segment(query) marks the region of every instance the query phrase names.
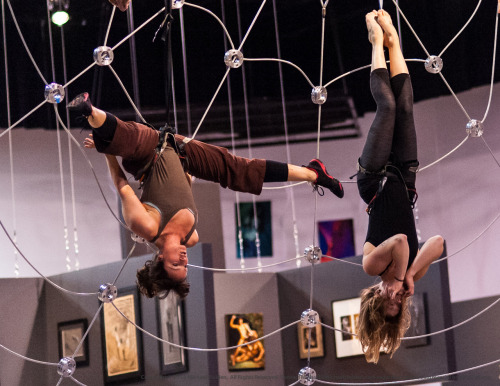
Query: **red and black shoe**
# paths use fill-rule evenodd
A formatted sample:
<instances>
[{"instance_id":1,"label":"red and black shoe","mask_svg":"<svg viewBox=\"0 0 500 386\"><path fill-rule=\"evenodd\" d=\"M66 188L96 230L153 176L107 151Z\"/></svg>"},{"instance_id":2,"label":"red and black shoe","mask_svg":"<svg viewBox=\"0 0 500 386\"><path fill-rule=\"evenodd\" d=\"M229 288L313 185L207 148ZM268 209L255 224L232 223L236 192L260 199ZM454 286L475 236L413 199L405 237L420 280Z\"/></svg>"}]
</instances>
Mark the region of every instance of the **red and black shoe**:
<instances>
[{"instance_id":1,"label":"red and black shoe","mask_svg":"<svg viewBox=\"0 0 500 386\"><path fill-rule=\"evenodd\" d=\"M328 189L339 198L342 198L344 195L342 184L328 173L324 164L320 160L316 159L312 159L306 167L316 173L317 177L316 181L313 183L317 186L315 187L320 186Z\"/></svg>"},{"instance_id":2,"label":"red and black shoe","mask_svg":"<svg viewBox=\"0 0 500 386\"><path fill-rule=\"evenodd\" d=\"M80 94L71 101L68 105L68 109L78 115L86 118L92 115L92 104L89 97L89 94L86 92Z\"/></svg>"}]
</instances>

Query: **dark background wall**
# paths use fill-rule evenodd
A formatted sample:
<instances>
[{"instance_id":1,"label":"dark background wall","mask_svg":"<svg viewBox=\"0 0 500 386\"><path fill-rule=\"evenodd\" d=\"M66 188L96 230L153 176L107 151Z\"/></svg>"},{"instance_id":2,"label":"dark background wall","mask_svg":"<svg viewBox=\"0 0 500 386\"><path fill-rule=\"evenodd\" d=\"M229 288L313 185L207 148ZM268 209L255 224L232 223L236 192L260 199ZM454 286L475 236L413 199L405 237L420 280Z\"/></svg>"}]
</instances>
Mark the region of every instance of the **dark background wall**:
<instances>
[{"instance_id":1,"label":"dark background wall","mask_svg":"<svg viewBox=\"0 0 500 386\"><path fill-rule=\"evenodd\" d=\"M497 303L492 307L478 317L454 330L455 337L457 368L462 369L477 366L491 361L500 359L500 335L499 331L500 311L500 305ZM489 386L498 385L500 381L500 365L497 363L472 372L457 375L457 380L453 383L461 386L472 385L480 385ZM467 320L475 315L498 300L498 297L490 297L469 301L452 303L453 319L455 324Z\"/></svg>"},{"instance_id":2,"label":"dark background wall","mask_svg":"<svg viewBox=\"0 0 500 386\"><path fill-rule=\"evenodd\" d=\"M300 319L301 313L309 307L311 266L279 273L213 274L207 271L191 269L192 292L185 303L187 345L191 347L212 348L226 346L224 314L259 312L264 314L265 334ZM338 382L357 382L392 381L438 375L475 366L499 359L500 332L496 327L500 318L500 308L496 305L476 319L448 333L432 336L426 346L407 348L405 341L392 360L383 354L378 365L367 364L362 356L336 359L334 332L323 327L325 354L324 358L312 358L310 365L322 380ZM82 318L92 319L100 304L96 296L78 298L61 293L39 279L1 279L0 286L2 292L0 322L0 343L10 349L34 359L55 363L59 361L58 350L57 323ZM187 352L189 372L165 377L160 375L158 342L147 336L143 337L145 372L145 380L134 384L151 385L288 385L297 380L298 371L307 365L306 360L299 360L296 324L265 340L266 356L266 370L228 372L226 352ZM488 298L450 304L447 283L447 262L432 265L428 273L417 285L417 292L426 294L427 327L431 333L467 319L494 302L497 298ZM361 286L372 285L374 280L364 275L357 266L334 261L314 266L314 298L312 307L320 314L323 323L332 326L332 301L357 297ZM24 361L4 350L0 350L0 384L9 386L24 385L55 385L59 378L54 367ZM77 292L94 292L100 285L113 279L121 266L121 261L90 269L59 275L52 278L59 285ZM89 366L76 368L75 378L86 385L103 385L102 349L99 319L88 335L90 361ZM492 365L482 369L459 375L448 383L460 385L498 385L498 365ZM154 301L141 298L142 325L148 332L157 333L156 309ZM133 286L134 272L148 256L131 259L117 282L118 289ZM210 246L202 244L192 249L190 259L193 264L210 266ZM361 257L353 257L350 261L359 262Z\"/></svg>"},{"instance_id":3,"label":"dark background wall","mask_svg":"<svg viewBox=\"0 0 500 386\"><path fill-rule=\"evenodd\" d=\"M337 382L376 382L418 378L423 376L443 374L454 370L453 334L441 334L431 337L429 346L409 348L401 347L390 360L387 355L382 355L377 365L368 364L362 356L336 359L334 332L323 327L325 354L324 358L311 358L310 366L316 371L321 380ZM365 275L358 266L335 261L314 265L314 297L312 308L318 312L323 323L333 327L332 301L359 297L360 288L367 287L375 283L375 278ZM447 265L446 261L431 266L426 276L416 284L416 293L427 293L427 311L429 331L436 331L448 326L451 309L446 280L447 274ZM278 273L281 317L284 325L298 319L303 311L309 308L309 292L311 273L311 266L285 272ZM288 329L282 333L283 345L289 347L283 353L286 374L296 374L298 370L306 366L308 361L298 359L297 329ZM355 257L348 260L361 263L361 257Z\"/></svg>"},{"instance_id":4,"label":"dark background wall","mask_svg":"<svg viewBox=\"0 0 500 386\"><path fill-rule=\"evenodd\" d=\"M280 310L278 299L278 281L275 273L252 273L227 274L219 273L214 275L217 342L219 347L227 347L225 315L256 313L263 313L264 334L272 333L281 327ZM284 371L282 357L283 348L279 333L264 340L265 356L265 369L250 371L228 371L227 351L219 352L219 375L221 376L220 385L264 385L282 384Z\"/></svg>"},{"instance_id":5,"label":"dark background wall","mask_svg":"<svg viewBox=\"0 0 500 386\"><path fill-rule=\"evenodd\" d=\"M57 324L66 321L84 318L90 323L99 307L100 303L96 296L78 297L62 293L46 283L37 308L34 303L26 307L29 312L36 310L33 326L24 326L24 323L10 323L15 332L30 337L29 346L26 352L29 357L55 363L59 363ZM213 285L212 276L204 271L193 269L190 273L190 280L195 283L185 304L186 340L190 347L215 348L215 336L205 326L215 325L214 318ZM97 292L101 284L112 282L123 263L119 262L103 266L56 276L51 278L57 284L67 289L78 292ZM168 385L216 385L217 381L210 383L217 373L217 357L215 353L189 351L187 355L189 369L187 373L168 376ZM74 375L77 380L87 385L103 385L103 368L100 319L98 318L88 335L90 362L88 367L78 367ZM145 375L145 382L141 384L154 385L165 384L166 378L160 374L159 361L159 342L143 334L143 344ZM23 371L19 383L15 380L4 385L55 385L60 379L55 367L44 366L27 363ZM155 300L140 297L142 328L157 336L158 331ZM150 255L131 259L127 264L116 284L119 289L134 286L135 272ZM191 249L190 260L194 265L211 266L211 254L210 245L200 244ZM16 311L17 302L9 295L10 302L2 308L2 313L8 309L12 316L19 315ZM6 378L0 379L2 386L10 371L4 367L3 359L0 366L6 374ZM8 285L20 285L14 280L8 280ZM30 290L28 299L36 300ZM15 345L9 345L14 351ZM38 282L31 278L32 283Z\"/></svg>"}]
</instances>

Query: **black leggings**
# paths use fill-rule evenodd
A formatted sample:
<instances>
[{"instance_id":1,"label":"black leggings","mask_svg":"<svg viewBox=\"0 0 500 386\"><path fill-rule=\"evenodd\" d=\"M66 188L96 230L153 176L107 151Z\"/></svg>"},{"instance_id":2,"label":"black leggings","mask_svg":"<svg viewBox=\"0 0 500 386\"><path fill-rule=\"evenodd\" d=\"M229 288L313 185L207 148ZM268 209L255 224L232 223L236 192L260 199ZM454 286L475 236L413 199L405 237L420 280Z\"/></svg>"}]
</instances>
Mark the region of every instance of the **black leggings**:
<instances>
[{"instance_id":1,"label":"black leggings","mask_svg":"<svg viewBox=\"0 0 500 386\"><path fill-rule=\"evenodd\" d=\"M368 177L372 180L371 172L380 176L385 169L396 174L400 173L409 189L415 189L415 181L416 173L408 168L418 166L417 155L417 144L413 113L413 93L411 81L409 74L402 73L390 78L387 68L373 70L370 76L370 85L372 94L377 105L375 118L371 126L359 161L361 165L369 174L358 173L358 181ZM395 167L387 167L388 163Z\"/></svg>"}]
</instances>

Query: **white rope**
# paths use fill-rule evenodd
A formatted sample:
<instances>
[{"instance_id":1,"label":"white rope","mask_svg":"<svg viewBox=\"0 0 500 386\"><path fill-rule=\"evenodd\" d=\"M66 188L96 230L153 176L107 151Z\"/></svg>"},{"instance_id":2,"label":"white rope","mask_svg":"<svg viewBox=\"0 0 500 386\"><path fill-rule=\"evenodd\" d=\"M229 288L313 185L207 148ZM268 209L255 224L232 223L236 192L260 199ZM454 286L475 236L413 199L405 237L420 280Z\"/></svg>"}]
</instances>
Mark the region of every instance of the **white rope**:
<instances>
[{"instance_id":1,"label":"white rope","mask_svg":"<svg viewBox=\"0 0 500 386\"><path fill-rule=\"evenodd\" d=\"M75 193L74 168L73 159L73 152L71 140L68 136L67 140L69 164L70 180L71 203L72 205L73 231L74 266L75 270L79 270L80 266L79 257L78 234L77 225L76 198ZM66 83L68 78L67 71L66 55L64 29L62 25L60 28L61 42L63 62L63 74L64 82ZM69 111L67 107L67 98L66 101L66 118L67 126L70 127Z\"/></svg>"},{"instance_id":2,"label":"white rope","mask_svg":"<svg viewBox=\"0 0 500 386\"><path fill-rule=\"evenodd\" d=\"M426 53L427 57L431 56L414 30L404 14L399 6L398 2L395 0L393 0L393 2L402 18L404 19L417 41L421 46L425 53Z\"/></svg>"},{"instance_id":3,"label":"white rope","mask_svg":"<svg viewBox=\"0 0 500 386\"><path fill-rule=\"evenodd\" d=\"M259 269L267 268L283 264L300 259L303 257L301 256L296 256L296 257L275 263L259 266L261 267L254 267L244 268L246 267L238 268L216 268L206 267L190 264L187 265L190 267L197 268L209 271L223 272L238 271L261 270Z\"/></svg>"},{"instance_id":4,"label":"white rope","mask_svg":"<svg viewBox=\"0 0 500 386\"><path fill-rule=\"evenodd\" d=\"M241 41L238 51L241 51L242 48L253 27L259 16L266 2L266 0L263 0L260 7L257 12L252 21L251 24L247 30L246 34L245 35Z\"/></svg>"},{"instance_id":5,"label":"white rope","mask_svg":"<svg viewBox=\"0 0 500 386\"><path fill-rule=\"evenodd\" d=\"M143 23L137 28L120 41L115 46L111 48L112 51L116 50L119 46L129 39L129 38L137 33L151 21L154 19L165 10L165 7L161 9Z\"/></svg>"},{"instance_id":6,"label":"white rope","mask_svg":"<svg viewBox=\"0 0 500 386\"><path fill-rule=\"evenodd\" d=\"M479 0L475 9L472 14L468 20L465 24L456 35L441 52L438 56L441 57L448 48L458 37L465 29L469 24L474 17L477 12L482 1L483 0Z\"/></svg>"},{"instance_id":7,"label":"white rope","mask_svg":"<svg viewBox=\"0 0 500 386\"><path fill-rule=\"evenodd\" d=\"M482 120L483 124L486 119L488 114L491 103L492 96L493 92L494 78L495 71L496 55L498 36L498 26L499 14L497 11L495 20L494 39L494 45L492 59L492 71L490 83L490 88L488 102L486 110ZM499 2L499 6L500 8L500 4Z\"/></svg>"},{"instance_id":8,"label":"white rope","mask_svg":"<svg viewBox=\"0 0 500 386\"><path fill-rule=\"evenodd\" d=\"M229 33L226 28L225 24L211 11L203 7L191 3L185 2L184 5L186 6L190 6L194 8L197 8L203 11L208 13L212 16L218 21L226 35L227 38L232 49L236 49L232 41Z\"/></svg>"},{"instance_id":9,"label":"white rope","mask_svg":"<svg viewBox=\"0 0 500 386\"><path fill-rule=\"evenodd\" d=\"M449 331L466 324L482 314L491 308L495 305L500 302L500 298L498 298L498 299L488 306L482 310L471 317L459 323L444 329L430 333L417 336L405 337L401 339L404 340L410 340L417 339L423 337L427 337L440 334Z\"/></svg>"},{"instance_id":10,"label":"white rope","mask_svg":"<svg viewBox=\"0 0 500 386\"><path fill-rule=\"evenodd\" d=\"M433 166L446 158L457 150L466 142L469 137L470 136L466 136L456 147L446 154L440 158L429 164L421 168L419 168L418 172L420 172L432 166Z\"/></svg>"},{"instance_id":11,"label":"white rope","mask_svg":"<svg viewBox=\"0 0 500 386\"><path fill-rule=\"evenodd\" d=\"M188 72L187 70L188 66L187 62L186 43L184 21L184 16L183 7L180 10L181 37L182 57L183 64L184 86L185 100L186 116L187 128L188 136L191 137L192 131L192 127L191 112L188 76ZM172 83L174 78L173 62L171 67L172 73ZM176 92L172 91L172 96L175 101L175 93Z\"/></svg>"},{"instance_id":12,"label":"white rope","mask_svg":"<svg viewBox=\"0 0 500 386\"><path fill-rule=\"evenodd\" d=\"M58 120L56 120L56 134L58 154L60 184L61 194L61 201L63 225L63 238L65 246L65 254L66 270L71 271L71 259L69 253L69 246L68 231L67 218L66 199L63 166L62 147ZM49 40L49 47L51 66L52 80L56 80L54 51L53 48L53 37L50 17L49 2L46 2L46 17ZM56 114L57 114L57 104L52 104ZM65 59L63 58L63 63Z\"/></svg>"},{"instance_id":13,"label":"white rope","mask_svg":"<svg viewBox=\"0 0 500 386\"><path fill-rule=\"evenodd\" d=\"M104 41L103 46L107 46L107 43L111 27L114 17L116 10L116 6L113 6L112 10L106 31L105 37Z\"/></svg>"},{"instance_id":14,"label":"white rope","mask_svg":"<svg viewBox=\"0 0 500 386\"><path fill-rule=\"evenodd\" d=\"M203 122L218 94L231 69L232 68L228 67L217 89L202 117L198 125L193 134L192 139L194 139Z\"/></svg>"},{"instance_id":15,"label":"white rope","mask_svg":"<svg viewBox=\"0 0 500 386\"><path fill-rule=\"evenodd\" d=\"M209 352L226 351L246 346L253 343L257 341L261 341L286 329L301 322L300 320L293 322L274 331L268 334L258 338L246 343L239 345L232 346L219 348L200 348L183 346L172 342L170 342L155 335L142 328L132 321L125 315L121 311L112 301L111 303L113 306L120 314L124 318L130 323L143 333L160 342L166 343L174 347L181 349L192 351L205 352Z\"/></svg>"},{"instance_id":16,"label":"white rope","mask_svg":"<svg viewBox=\"0 0 500 386\"><path fill-rule=\"evenodd\" d=\"M303 76L307 82L311 87L312 88L314 88L314 85L309 78L301 68L297 65L287 60L280 59L276 58L247 58L245 57L244 61L255 61L253 62L261 61L265 61L276 62L286 64L291 66L297 69Z\"/></svg>"},{"instance_id":17,"label":"white rope","mask_svg":"<svg viewBox=\"0 0 500 386\"><path fill-rule=\"evenodd\" d=\"M45 100L42 102L21 118L13 124L6 129L1 133L0 134L0 138L9 132L21 122L23 121L33 113L41 107L48 102Z\"/></svg>"},{"instance_id":18,"label":"white rope","mask_svg":"<svg viewBox=\"0 0 500 386\"><path fill-rule=\"evenodd\" d=\"M8 49L7 49L5 13L5 7L4 0L1 1L2 22L3 38L5 78L5 92L7 108L7 126L11 126L11 112L9 82ZM9 155L10 177L11 186L12 208L12 217L13 239L16 244L17 242L17 227L16 206L15 183L14 164L13 153L12 132L9 131L8 141L9 147ZM17 251L18 250L14 249L14 273L16 277L19 277L19 267Z\"/></svg>"},{"instance_id":19,"label":"white rope","mask_svg":"<svg viewBox=\"0 0 500 386\"><path fill-rule=\"evenodd\" d=\"M241 217L240 198L240 194L236 190L235 195L236 213L237 229L238 249L240 257L240 269L243 270L245 269L244 242L242 232ZM235 138L234 119L233 104L232 95L231 78L227 76L227 82L226 82L228 97L229 120L231 137L231 144L232 154L236 155ZM221 0L222 20L225 25L226 20L224 0ZM227 45L228 43L226 39L223 39L225 53L228 49Z\"/></svg>"},{"instance_id":20,"label":"white rope","mask_svg":"<svg viewBox=\"0 0 500 386\"><path fill-rule=\"evenodd\" d=\"M86 386L86 384L82 383L76 379L72 376L68 377L75 383L81 386Z\"/></svg>"},{"instance_id":21,"label":"white rope","mask_svg":"<svg viewBox=\"0 0 500 386\"><path fill-rule=\"evenodd\" d=\"M288 124L288 120L287 116L283 74L282 63L278 61L278 69L282 110L285 139L286 158L288 164L292 164L289 141ZM297 224L295 201L295 196L292 188L289 192L291 203L292 220L295 251L295 256L299 256L299 234ZM281 51L277 11L276 0L272 0L274 25L277 56L280 60L282 58ZM302 259L297 259L296 264L297 268L301 266ZM288 187L292 185L291 181L290 182L283 183L282 187Z\"/></svg>"},{"instance_id":22,"label":"white rope","mask_svg":"<svg viewBox=\"0 0 500 386\"><path fill-rule=\"evenodd\" d=\"M109 68L117 80L134 110L143 123L147 123L135 104L125 87L120 78L111 65L108 65Z\"/></svg>"},{"instance_id":23,"label":"white rope","mask_svg":"<svg viewBox=\"0 0 500 386\"><path fill-rule=\"evenodd\" d=\"M33 359L30 358L22 355L12 350L1 344L0 343L0 347L12 354L21 358L27 361L28 361L39 364L51 366L58 366L58 363L54 363L41 361Z\"/></svg>"},{"instance_id":24,"label":"white rope","mask_svg":"<svg viewBox=\"0 0 500 386\"><path fill-rule=\"evenodd\" d=\"M21 31L14 12L11 5L9 0L6 0L8 6L14 23L18 33L19 37L20 38L22 42L26 52L30 59L35 69L38 73L39 77L40 77L46 86L48 83L37 65L29 49L27 44Z\"/></svg>"},{"instance_id":25,"label":"white rope","mask_svg":"<svg viewBox=\"0 0 500 386\"><path fill-rule=\"evenodd\" d=\"M17 250L19 254L32 269L42 278L47 282L57 289L63 292L75 295L82 296L94 296L97 294L96 292L92 293L80 293L68 290L56 284L49 279L40 272L24 255L19 248L14 242L4 225L0 219L0 225L9 240L12 244Z\"/></svg>"}]
</instances>

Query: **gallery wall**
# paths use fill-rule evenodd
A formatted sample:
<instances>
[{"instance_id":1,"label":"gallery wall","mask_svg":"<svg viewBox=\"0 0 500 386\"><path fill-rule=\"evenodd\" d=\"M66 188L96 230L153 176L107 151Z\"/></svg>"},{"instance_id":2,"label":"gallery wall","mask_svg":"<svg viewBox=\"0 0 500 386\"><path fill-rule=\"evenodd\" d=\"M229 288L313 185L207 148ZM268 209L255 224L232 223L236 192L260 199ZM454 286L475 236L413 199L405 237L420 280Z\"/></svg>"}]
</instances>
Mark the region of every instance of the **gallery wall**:
<instances>
[{"instance_id":1,"label":"gallery wall","mask_svg":"<svg viewBox=\"0 0 500 386\"><path fill-rule=\"evenodd\" d=\"M386 355L382 355L377 365L367 363L362 355L353 355L344 344L344 338L336 335L331 329L323 327L324 356L311 358L310 366L318 373L318 379L331 382L374 382L418 379L422 377L447 373L455 370L456 366L455 359L454 338L452 333L436 335L414 347L409 347L411 342L403 342L402 346L391 359ZM314 279L312 310L317 311L323 324L340 328L340 325L335 325L332 303L359 297L360 289L373 285L376 279L359 272L357 266L340 261L333 261L314 266L312 274L310 266L278 273L278 277L281 317L283 326L301 318L301 313L310 307L309 299L311 275ZM415 294L424 294L426 299L424 309L426 317L425 330L429 332L439 331L452 324L451 315L451 306L448 292L447 277L447 265L446 261L432 265L425 277L415 285ZM298 350L297 327L282 332L283 345L289 348L283 352L283 360L285 364L285 374L290 375L296 374L299 369L307 366L307 359L299 359ZM361 257L346 259L352 263L361 263ZM350 321L354 333L354 321ZM334 315L338 318L345 315Z\"/></svg>"},{"instance_id":2,"label":"gallery wall","mask_svg":"<svg viewBox=\"0 0 500 386\"><path fill-rule=\"evenodd\" d=\"M485 124L484 138L469 138L462 147L438 164L419 173L417 183L419 193L418 208L418 226L423 240L440 233L448 242L451 300L462 301L500 294L496 254L499 248L497 234L500 230L498 222L493 222L500 211L498 166L485 144L489 147L497 160L500 156L500 131L496 129L500 120L500 110L490 107ZM17 244L26 257L46 275L66 272L66 255L70 258L70 267L74 270L73 214L69 184L67 149L63 146L63 167L65 178L66 215L69 249L66 248L56 137L54 131L15 129L12 133L14 180L14 197L11 185L9 140L0 140L0 179L5 182L0 185L0 210L2 222L12 238L15 230ZM365 205L358 196L356 185L349 178L355 171L355 165L374 113L368 113L359 119L362 138L320 142L319 155L331 173L344 181L345 197L341 200L328 192L322 197L316 197L306 183L293 188L293 201L289 190L265 190L256 200L271 201L273 245L273 257L263 257L263 264L274 263L293 258L307 246L318 243L316 229L317 221L353 218L355 251L360 254L367 226ZM86 268L122 259L123 254L121 248L120 227L106 205L86 161L77 149L73 149L76 223L80 267ZM415 116L419 141L419 157L424 167L449 152L465 138L466 118L453 97L440 97L415 104ZM212 216L222 216L224 263L229 268L239 268L239 261L236 257L235 193L221 188L221 212ZM459 94L458 98L473 117L483 116L488 102L489 87L481 87ZM86 150L112 210L118 212L118 203L102 156ZM15 254L11 243L5 235L0 240L0 276L15 277ZM290 144L291 163L302 165L318 155L316 143ZM253 148L253 156L287 161L285 146ZM21 278L38 275L18 256ZM491 106L499 105L500 86L495 84ZM267 270L285 270L295 267L294 261ZM297 224L298 238L297 248L294 240L293 213ZM72 132L80 143L87 133L76 130ZM252 202L251 195L239 194L240 201ZM248 259L247 266L257 266L255 259ZM194 181L202 187L212 184ZM248 155L244 150L238 150L238 155Z\"/></svg>"},{"instance_id":3,"label":"gallery wall","mask_svg":"<svg viewBox=\"0 0 500 386\"><path fill-rule=\"evenodd\" d=\"M2 303L2 326L0 334L1 344L14 351L35 360L56 364L60 361L59 352L58 323L84 319L90 324L101 304L97 297L97 293L101 284L113 282L122 266L122 261L97 267L50 277L57 285L72 291L82 293L96 292L90 296L78 296L61 292L46 282L43 287L43 293L39 293L42 284L39 279L0 279L0 286L5 289L5 303ZM193 286L189 297L185 304L185 321L186 343L191 347L212 348L216 346L215 336L207 326L215 326L213 276L201 270L192 273ZM0 385L56 385L60 377L55 366L47 366L23 360L3 350L0 350ZM197 385L201 382L206 385L217 385L217 354L212 352L190 351L187 355L187 372L168 376L168 385ZM88 334L89 350L89 366L78 366L74 375L76 379L87 385L104 385L103 365L104 359L100 314ZM144 367L144 379L136 381L138 384L163 385L166 378L160 374L160 349L158 341L142 333L142 347ZM143 328L158 337L158 327L156 301L141 296L139 300ZM135 288L135 272L149 256L132 258L125 267L116 282L119 296L120 289ZM211 265L211 249L209 245L201 244L193 248L190 258L195 265ZM23 292L22 301L16 301L18 290ZM21 310L23 316L19 317Z\"/></svg>"},{"instance_id":4,"label":"gallery wall","mask_svg":"<svg viewBox=\"0 0 500 386\"><path fill-rule=\"evenodd\" d=\"M263 313L264 333L268 334L299 320L303 311L310 307L311 275L314 279L312 308L318 312L324 325L333 326L332 302L357 297L361 286L373 284L373 279L359 272L354 265L335 261L316 265L311 273L311 266L277 273L214 273L192 269L192 291L185 302L186 342L188 346L204 348L227 347L227 332L226 315L236 314ZM334 332L323 326L324 356L311 359L310 365L322 380L352 382L356 379L370 382L420 378L465 369L497 360L500 335L495 327L500 317L498 305L494 305L479 317L447 333L432 336L423 344L411 348L405 341L392 359L383 354L378 365L367 364L361 355L337 358ZM84 318L91 322L99 306L97 295L82 298L64 294L37 278L22 279L0 279L0 287L2 291L0 344L32 359L58 363L58 323ZM175 385L288 385L297 380L298 371L307 365L307 361L299 358L297 324L292 324L279 333L265 339L265 369L229 372L227 352L188 352L188 371L165 377L160 374L160 351L158 342L147 336L143 336L145 379L131 384L156 385L164 384ZM470 318L494 302L497 298L488 298L451 304L447 290L447 265L445 261L433 265L426 276L418 283L416 292L425 294L426 326L429 332L435 332ZM56 368L26 361L0 348L0 384L12 386L32 384L49 385L58 383ZM57 284L72 291L93 292L101 284L113 279L122 266L120 261L98 267L51 277ZM74 377L87 385L103 385L103 351L100 320L96 321L89 334L89 365L78 367ZM480 379L482 385L495 385L498 381L498 366L490 366L460 375L449 383L469 385ZM142 328L154 334L158 331L155 300L141 299ZM134 272L149 256L131 259L117 281L118 289L133 286ZM210 264L210 245L203 244L194 248L191 258L195 264ZM352 263L360 263L360 256L348 259Z\"/></svg>"}]
</instances>

